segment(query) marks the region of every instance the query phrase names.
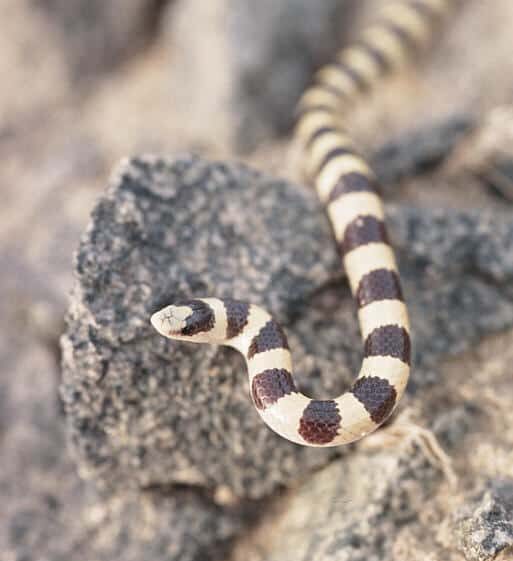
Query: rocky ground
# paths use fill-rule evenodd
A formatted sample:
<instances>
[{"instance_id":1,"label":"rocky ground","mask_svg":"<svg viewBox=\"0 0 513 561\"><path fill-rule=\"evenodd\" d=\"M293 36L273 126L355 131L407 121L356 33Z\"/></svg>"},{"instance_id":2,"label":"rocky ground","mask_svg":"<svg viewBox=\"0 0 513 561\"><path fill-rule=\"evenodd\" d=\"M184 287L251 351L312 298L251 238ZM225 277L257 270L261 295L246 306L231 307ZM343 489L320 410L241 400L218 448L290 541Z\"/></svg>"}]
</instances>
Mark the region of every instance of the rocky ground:
<instances>
[{"instance_id":1,"label":"rocky ground","mask_svg":"<svg viewBox=\"0 0 513 561\"><path fill-rule=\"evenodd\" d=\"M313 71L370 16L380 0L250 2L246 0L111 1L6 0L0 47L0 68L5 76L0 99L0 179L3 197L0 225L0 362L3 374L0 389L0 560L284 560L511 561L513 557L513 379L513 210L513 64L510 54L511 2L468 2L419 67L390 83L353 117L353 127L385 185L392 236L398 250L413 322L416 365L407 396L394 422L356 446L327 452L300 448L275 437L261 424L248 399L242 359L228 350L176 346L152 333L146 317L166 299L200 292L248 298L269 308L287 326L301 388L319 398L347 388L360 361L358 338L352 307L325 219L311 191L301 184L289 138L292 105Z\"/></svg>"}]
</instances>

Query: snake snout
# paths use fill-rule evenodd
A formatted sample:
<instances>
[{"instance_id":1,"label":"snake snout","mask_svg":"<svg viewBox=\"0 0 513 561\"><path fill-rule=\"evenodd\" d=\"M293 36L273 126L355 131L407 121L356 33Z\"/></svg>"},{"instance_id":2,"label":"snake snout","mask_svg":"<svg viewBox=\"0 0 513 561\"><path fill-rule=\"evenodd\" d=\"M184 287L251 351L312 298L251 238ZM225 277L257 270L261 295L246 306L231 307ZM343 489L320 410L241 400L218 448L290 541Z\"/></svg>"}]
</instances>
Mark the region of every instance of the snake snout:
<instances>
[{"instance_id":1,"label":"snake snout","mask_svg":"<svg viewBox=\"0 0 513 561\"><path fill-rule=\"evenodd\" d=\"M154 328L162 335L167 337L193 340L197 340L199 335L211 330L214 324L214 315L213 311L208 304L201 300L190 300L165 307L151 316L151 322Z\"/></svg>"},{"instance_id":2,"label":"snake snout","mask_svg":"<svg viewBox=\"0 0 513 561\"><path fill-rule=\"evenodd\" d=\"M180 313L180 309L175 306L168 306L152 314L150 321L154 328L162 335L168 337L180 336L186 325L186 318L191 312L190 308L186 313Z\"/></svg>"}]
</instances>

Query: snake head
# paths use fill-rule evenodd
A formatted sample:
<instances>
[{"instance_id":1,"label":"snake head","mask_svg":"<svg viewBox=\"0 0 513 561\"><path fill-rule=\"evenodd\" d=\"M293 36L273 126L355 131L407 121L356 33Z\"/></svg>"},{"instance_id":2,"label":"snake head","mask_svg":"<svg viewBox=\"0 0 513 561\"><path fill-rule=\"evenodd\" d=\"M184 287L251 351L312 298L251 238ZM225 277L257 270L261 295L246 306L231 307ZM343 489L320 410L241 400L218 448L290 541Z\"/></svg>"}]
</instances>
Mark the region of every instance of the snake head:
<instances>
[{"instance_id":1,"label":"snake head","mask_svg":"<svg viewBox=\"0 0 513 561\"><path fill-rule=\"evenodd\" d=\"M207 302L199 299L181 302L164 308L152 315L151 322L154 328L162 335L169 338L178 339L183 339L200 342L203 338L198 334L205 334L213 328L215 323L215 317L214 312Z\"/></svg>"}]
</instances>

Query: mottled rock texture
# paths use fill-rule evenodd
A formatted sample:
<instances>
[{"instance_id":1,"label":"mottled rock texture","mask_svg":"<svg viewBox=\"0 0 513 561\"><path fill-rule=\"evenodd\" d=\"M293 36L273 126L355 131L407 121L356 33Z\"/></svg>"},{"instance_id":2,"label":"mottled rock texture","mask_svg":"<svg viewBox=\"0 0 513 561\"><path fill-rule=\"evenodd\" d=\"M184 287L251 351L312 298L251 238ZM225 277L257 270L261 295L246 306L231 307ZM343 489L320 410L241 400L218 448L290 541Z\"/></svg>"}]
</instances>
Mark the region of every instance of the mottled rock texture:
<instances>
[{"instance_id":1,"label":"mottled rock texture","mask_svg":"<svg viewBox=\"0 0 513 561\"><path fill-rule=\"evenodd\" d=\"M287 510L280 518L277 527L262 528L260 537L273 536L268 546L249 548L234 559L257 561L300 560L319 561L378 561L394 558L388 556L397 537L398 528L419 518L424 503L439 483L436 472L429 466L418 451L413 454L397 448L369 456L353 456L330 466L313 477L290 497L287 503Z\"/></svg>"},{"instance_id":2,"label":"mottled rock texture","mask_svg":"<svg viewBox=\"0 0 513 561\"><path fill-rule=\"evenodd\" d=\"M66 451L65 425L57 390L59 379L56 358L49 348L33 337L24 320L12 316L12 302L3 300L0 304L0 327L5 335L0 341L0 358L3 380L0 392L0 441L2 456L0 475L0 493L2 505L0 521L0 559L8 561L15 560L90 561L95 558L101 561L151 559L199 561L222 558L233 537L249 522L249 512L243 508L221 509L206 496L191 489L174 490L172 494L164 490L146 490L143 494L122 493L101 497L78 478L75 465ZM18 330L24 331L24 337L19 336Z\"/></svg>"},{"instance_id":3,"label":"mottled rock texture","mask_svg":"<svg viewBox=\"0 0 513 561\"><path fill-rule=\"evenodd\" d=\"M461 543L461 547L469 561L485 561L496 558L501 552L508 553L513 559L513 479L496 480L488 481L484 489L471 498L464 506L460 508L455 517L455 523Z\"/></svg>"},{"instance_id":4,"label":"mottled rock texture","mask_svg":"<svg viewBox=\"0 0 513 561\"><path fill-rule=\"evenodd\" d=\"M194 295L232 296L265 306L287 324L320 285L327 282L337 267L335 251L327 251L323 244L329 239L328 228L313 197L284 182L268 178L240 165L210 164L196 158L185 157L179 160L140 158L126 163L117 173L107 194L100 200L77 255L78 282L69 319L69 329L63 341L65 351L63 396L70 424L75 452L83 473L107 485L132 483L142 486L182 483L210 488L227 487L238 496L258 497L270 492L278 484L296 477L298 465L306 471L325 462L329 453L310 450L287 443L263 427L247 396L247 380L243 359L231 350L175 344L158 336L148 322L150 314L168 303Z\"/></svg>"}]
</instances>

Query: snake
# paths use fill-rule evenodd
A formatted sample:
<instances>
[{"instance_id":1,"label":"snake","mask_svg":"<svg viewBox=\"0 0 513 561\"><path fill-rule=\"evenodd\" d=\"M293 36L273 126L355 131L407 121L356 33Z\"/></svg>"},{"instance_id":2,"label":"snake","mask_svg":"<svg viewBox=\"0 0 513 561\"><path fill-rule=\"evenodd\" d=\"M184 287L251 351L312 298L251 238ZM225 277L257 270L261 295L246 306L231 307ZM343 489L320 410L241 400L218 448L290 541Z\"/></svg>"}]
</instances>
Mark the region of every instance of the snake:
<instances>
[{"instance_id":1,"label":"snake","mask_svg":"<svg viewBox=\"0 0 513 561\"><path fill-rule=\"evenodd\" d=\"M405 391L411 369L411 343L408 310L403 296L397 263L386 229L384 208L377 177L355 145L345 123L357 102L366 97L387 77L404 67L414 55L433 42L434 33L456 0L395 0L387 3L376 21L362 32L358 39L342 49L330 63L319 70L298 103L294 135L302 150L302 161L307 181L313 186L329 219L355 304L363 343L363 357L360 371L350 390L333 399L312 399L300 392L294 381L291 354L285 332L267 311L256 305L229 298L197 298L176 302L154 313L149 321L162 336L180 341L230 346L245 356L252 400L263 421L279 435L297 444L316 447L338 446L356 441L374 431L389 418Z\"/></svg>"}]
</instances>

